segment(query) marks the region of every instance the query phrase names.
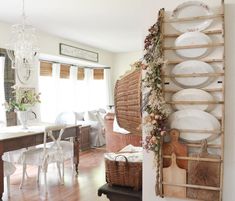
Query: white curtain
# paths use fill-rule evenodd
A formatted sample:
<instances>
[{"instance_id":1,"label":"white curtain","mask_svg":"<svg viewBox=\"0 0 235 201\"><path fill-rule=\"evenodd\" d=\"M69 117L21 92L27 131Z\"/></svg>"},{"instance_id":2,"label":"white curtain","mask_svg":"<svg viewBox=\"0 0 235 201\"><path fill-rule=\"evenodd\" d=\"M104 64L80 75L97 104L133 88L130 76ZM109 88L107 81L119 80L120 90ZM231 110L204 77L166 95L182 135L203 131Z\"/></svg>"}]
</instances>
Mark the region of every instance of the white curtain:
<instances>
[{"instance_id":1,"label":"white curtain","mask_svg":"<svg viewBox=\"0 0 235 201\"><path fill-rule=\"evenodd\" d=\"M72 111L74 110L72 109L77 107L77 103L78 103L77 101L79 100L79 96L77 92L78 87L77 82L77 78L78 68L75 66L71 66L70 69L70 96L68 97L74 97L70 99L72 100L71 101L69 110Z\"/></svg>"},{"instance_id":2,"label":"white curtain","mask_svg":"<svg viewBox=\"0 0 235 201\"><path fill-rule=\"evenodd\" d=\"M85 69L85 75L87 92L87 110L96 110L100 108L106 108L107 103L106 102L106 89L105 85L106 83L105 79L103 80L95 80L93 76L94 74L93 69Z\"/></svg>"},{"instance_id":3,"label":"white curtain","mask_svg":"<svg viewBox=\"0 0 235 201\"><path fill-rule=\"evenodd\" d=\"M41 93L41 102L40 106L41 112L41 120L47 122L54 122L59 111L59 102L60 102L58 94L59 92L59 88L60 68L60 64L56 64L56 63L52 65L52 77L46 76L41 76L39 82L39 90Z\"/></svg>"},{"instance_id":4,"label":"white curtain","mask_svg":"<svg viewBox=\"0 0 235 201\"><path fill-rule=\"evenodd\" d=\"M5 98L4 81L4 75L5 61L5 57L0 57L0 127L2 126L6 126L6 118L5 107L3 105L5 102Z\"/></svg>"},{"instance_id":5,"label":"white curtain","mask_svg":"<svg viewBox=\"0 0 235 201\"><path fill-rule=\"evenodd\" d=\"M87 101L86 100L86 104L83 106L85 106L85 110L89 110L89 109L93 110L94 109L92 103L97 100L92 100L93 96L92 95L93 91L92 87L93 73L93 69L85 68L85 81L86 91L84 91L85 96Z\"/></svg>"},{"instance_id":6,"label":"white curtain","mask_svg":"<svg viewBox=\"0 0 235 201\"><path fill-rule=\"evenodd\" d=\"M85 68L85 80L78 80L77 77L78 67L72 66L70 68L70 72L69 79L60 78L60 64L53 64L52 77L48 76L41 76L39 80L40 80L41 104L41 120L48 122L54 122L58 114L62 112L68 112L72 111L77 112L82 112L92 110L96 110L100 108L106 108L107 104L107 91L106 86L107 82L104 80L93 80L93 69ZM108 75L104 76L107 77Z\"/></svg>"},{"instance_id":7,"label":"white curtain","mask_svg":"<svg viewBox=\"0 0 235 201\"><path fill-rule=\"evenodd\" d=\"M111 105L113 105L113 97L112 93L111 78L111 70L109 69L104 69L104 73L105 87L105 91L106 103L105 101L106 105L106 106Z\"/></svg>"}]
</instances>

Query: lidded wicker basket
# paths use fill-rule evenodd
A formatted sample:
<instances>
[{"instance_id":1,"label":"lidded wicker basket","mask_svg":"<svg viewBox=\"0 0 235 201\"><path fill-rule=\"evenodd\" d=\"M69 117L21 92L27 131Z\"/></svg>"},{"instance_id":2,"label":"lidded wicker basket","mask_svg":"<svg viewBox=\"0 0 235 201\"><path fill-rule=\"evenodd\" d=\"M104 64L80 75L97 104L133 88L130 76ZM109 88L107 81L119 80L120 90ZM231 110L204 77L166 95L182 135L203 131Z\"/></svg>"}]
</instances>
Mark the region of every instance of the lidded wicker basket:
<instances>
[{"instance_id":1,"label":"lidded wicker basket","mask_svg":"<svg viewBox=\"0 0 235 201\"><path fill-rule=\"evenodd\" d=\"M141 127L141 104L142 100L141 85L141 69L137 69L125 75L119 80L116 83L114 96L115 94L115 110L117 121L120 127L124 128L125 129L133 134L137 134L141 135L142 134Z\"/></svg>"}]
</instances>

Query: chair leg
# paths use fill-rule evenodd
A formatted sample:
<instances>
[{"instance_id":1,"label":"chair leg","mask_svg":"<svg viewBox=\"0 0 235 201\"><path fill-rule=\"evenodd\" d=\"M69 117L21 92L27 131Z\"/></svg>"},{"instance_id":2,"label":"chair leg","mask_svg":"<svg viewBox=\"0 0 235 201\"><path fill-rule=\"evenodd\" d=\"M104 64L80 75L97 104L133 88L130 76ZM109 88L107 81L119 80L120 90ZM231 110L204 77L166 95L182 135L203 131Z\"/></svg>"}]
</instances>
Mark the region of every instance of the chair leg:
<instances>
[{"instance_id":1,"label":"chair leg","mask_svg":"<svg viewBox=\"0 0 235 201\"><path fill-rule=\"evenodd\" d=\"M26 164L23 164L22 178L20 186L20 188L21 190L25 179L26 169Z\"/></svg>"},{"instance_id":2,"label":"chair leg","mask_svg":"<svg viewBox=\"0 0 235 201\"><path fill-rule=\"evenodd\" d=\"M44 189L45 196L46 196L48 192L47 187L47 167L48 166L44 167L44 183L45 191Z\"/></svg>"},{"instance_id":3,"label":"chair leg","mask_svg":"<svg viewBox=\"0 0 235 201\"><path fill-rule=\"evenodd\" d=\"M62 176L61 183L63 186L64 182L64 162L62 162Z\"/></svg>"},{"instance_id":4,"label":"chair leg","mask_svg":"<svg viewBox=\"0 0 235 201\"><path fill-rule=\"evenodd\" d=\"M38 166L37 180L38 185L40 181L40 176L41 166Z\"/></svg>"},{"instance_id":5,"label":"chair leg","mask_svg":"<svg viewBox=\"0 0 235 201\"><path fill-rule=\"evenodd\" d=\"M10 176L7 176L6 180L7 178L7 192L9 198L10 196Z\"/></svg>"},{"instance_id":6,"label":"chair leg","mask_svg":"<svg viewBox=\"0 0 235 201\"><path fill-rule=\"evenodd\" d=\"M72 171L72 175L74 175L74 160L72 156L71 159L71 165Z\"/></svg>"},{"instance_id":7,"label":"chair leg","mask_svg":"<svg viewBox=\"0 0 235 201\"><path fill-rule=\"evenodd\" d=\"M60 162L56 162L59 176L60 183L62 181L61 174L60 166Z\"/></svg>"},{"instance_id":8,"label":"chair leg","mask_svg":"<svg viewBox=\"0 0 235 201\"><path fill-rule=\"evenodd\" d=\"M25 173L27 178L29 178L29 176L27 172L27 165L26 167L26 172Z\"/></svg>"}]
</instances>

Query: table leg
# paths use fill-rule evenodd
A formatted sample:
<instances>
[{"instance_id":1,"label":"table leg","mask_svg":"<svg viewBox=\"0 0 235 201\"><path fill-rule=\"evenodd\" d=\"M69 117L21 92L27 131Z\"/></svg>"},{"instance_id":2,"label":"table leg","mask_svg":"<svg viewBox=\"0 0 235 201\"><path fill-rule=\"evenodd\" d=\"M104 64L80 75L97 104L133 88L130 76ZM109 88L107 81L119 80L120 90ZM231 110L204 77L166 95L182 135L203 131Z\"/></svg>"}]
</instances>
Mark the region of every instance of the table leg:
<instances>
[{"instance_id":1,"label":"table leg","mask_svg":"<svg viewBox=\"0 0 235 201\"><path fill-rule=\"evenodd\" d=\"M2 196L4 191L4 174L3 170L4 171L2 158L3 152L3 144L1 141L0 146L0 200L2 200Z\"/></svg>"},{"instance_id":2,"label":"table leg","mask_svg":"<svg viewBox=\"0 0 235 201\"><path fill-rule=\"evenodd\" d=\"M79 157L80 145L79 140L80 130L78 126L76 129L76 137L74 139L74 162L76 174L78 175L78 169L79 161Z\"/></svg>"}]
</instances>

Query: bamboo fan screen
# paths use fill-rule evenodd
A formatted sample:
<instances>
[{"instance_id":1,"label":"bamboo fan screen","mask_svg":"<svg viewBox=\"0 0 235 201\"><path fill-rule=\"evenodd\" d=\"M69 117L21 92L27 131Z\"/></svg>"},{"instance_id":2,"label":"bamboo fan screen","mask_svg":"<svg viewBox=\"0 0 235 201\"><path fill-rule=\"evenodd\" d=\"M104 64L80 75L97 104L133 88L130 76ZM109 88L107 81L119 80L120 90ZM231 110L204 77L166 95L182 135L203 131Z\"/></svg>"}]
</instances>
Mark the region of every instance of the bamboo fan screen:
<instances>
[{"instance_id":1,"label":"bamboo fan screen","mask_svg":"<svg viewBox=\"0 0 235 201\"><path fill-rule=\"evenodd\" d=\"M125 76L116 82L115 91L115 109L117 120L119 126L125 129L134 134L140 134L140 136L142 132L140 127L141 121L141 70L136 70Z\"/></svg>"}]
</instances>

